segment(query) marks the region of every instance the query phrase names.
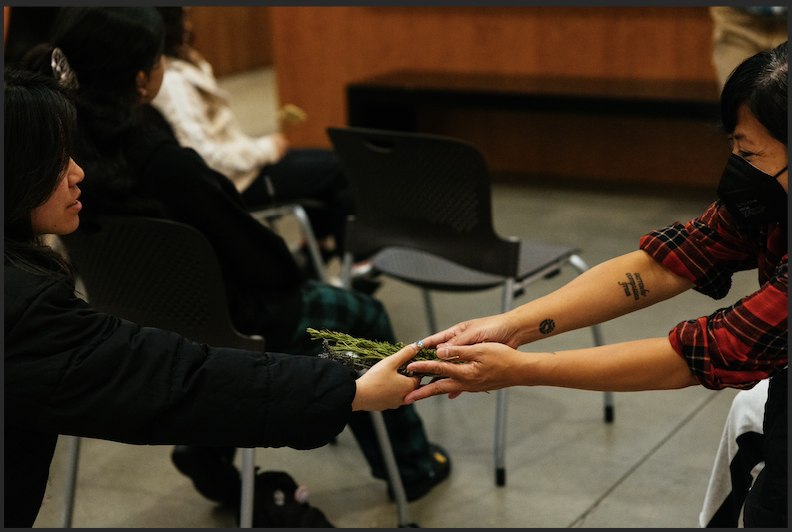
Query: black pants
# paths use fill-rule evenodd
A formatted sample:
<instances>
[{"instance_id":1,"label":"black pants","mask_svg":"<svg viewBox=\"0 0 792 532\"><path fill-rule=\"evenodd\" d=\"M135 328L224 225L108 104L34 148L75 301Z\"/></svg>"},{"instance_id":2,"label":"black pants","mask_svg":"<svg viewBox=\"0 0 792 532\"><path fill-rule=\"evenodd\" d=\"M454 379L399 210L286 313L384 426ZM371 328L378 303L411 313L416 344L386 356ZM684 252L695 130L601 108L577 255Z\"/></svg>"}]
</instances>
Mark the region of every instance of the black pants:
<instances>
[{"instance_id":1,"label":"black pants","mask_svg":"<svg viewBox=\"0 0 792 532\"><path fill-rule=\"evenodd\" d=\"M788 396L787 391L787 369L770 380L764 419L764 437L763 446L765 465L746 498L744 510L744 527L787 527L788 515L787 488L788 490L787 463L788 458L787 437L788 422L787 417Z\"/></svg>"},{"instance_id":2,"label":"black pants","mask_svg":"<svg viewBox=\"0 0 792 532\"><path fill-rule=\"evenodd\" d=\"M302 316L289 343L269 346L271 350L298 355L316 356L322 351L322 343L310 338L306 327L342 331L353 336L392 343L396 341L389 318L381 302L368 296L315 281L307 281L302 288ZM433 470L428 439L422 421L413 405L408 405L383 412L383 419L392 444L394 455L401 479L406 484L419 482L431 477ZM352 412L349 426L370 468L373 478L387 479L387 472L374 427L369 412ZM203 454L208 457L213 456L218 461L227 456L233 457L235 450L230 447L206 447Z\"/></svg>"},{"instance_id":3,"label":"black pants","mask_svg":"<svg viewBox=\"0 0 792 532\"><path fill-rule=\"evenodd\" d=\"M292 201L306 198L316 200L324 204L324 208L305 208L316 237L320 239L330 235L334 237L337 253L344 252L344 230L347 216L354 213L353 198L337 157L331 149L292 149L278 162L264 167L257 178L241 195L249 207L264 206L272 202Z\"/></svg>"}]
</instances>

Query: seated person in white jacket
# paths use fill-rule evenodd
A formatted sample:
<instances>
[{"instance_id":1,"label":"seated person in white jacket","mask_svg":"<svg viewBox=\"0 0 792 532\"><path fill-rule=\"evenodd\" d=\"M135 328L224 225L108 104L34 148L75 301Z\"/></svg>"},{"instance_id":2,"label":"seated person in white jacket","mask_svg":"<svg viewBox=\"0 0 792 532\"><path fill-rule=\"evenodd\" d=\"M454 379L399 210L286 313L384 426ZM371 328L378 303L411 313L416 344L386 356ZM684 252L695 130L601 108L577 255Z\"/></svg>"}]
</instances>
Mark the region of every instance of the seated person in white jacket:
<instances>
[{"instance_id":1,"label":"seated person in white jacket","mask_svg":"<svg viewBox=\"0 0 792 532\"><path fill-rule=\"evenodd\" d=\"M231 179L249 207L264 206L273 201L287 201L305 198L317 199L327 207L322 209L306 208L313 229L326 260L343 252L346 215L354 213L353 199L338 160L331 149L289 149L286 137L279 133L258 137L248 136L241 128L229 104L229 94L218 86L211 66L191 44L192 38L187 8L177 7L157 7L166 24L165 47L164 51L166 68L161 89L151 105L163 115L181 145L195 150L211 168Z\"/></svg>"}]
</instances>

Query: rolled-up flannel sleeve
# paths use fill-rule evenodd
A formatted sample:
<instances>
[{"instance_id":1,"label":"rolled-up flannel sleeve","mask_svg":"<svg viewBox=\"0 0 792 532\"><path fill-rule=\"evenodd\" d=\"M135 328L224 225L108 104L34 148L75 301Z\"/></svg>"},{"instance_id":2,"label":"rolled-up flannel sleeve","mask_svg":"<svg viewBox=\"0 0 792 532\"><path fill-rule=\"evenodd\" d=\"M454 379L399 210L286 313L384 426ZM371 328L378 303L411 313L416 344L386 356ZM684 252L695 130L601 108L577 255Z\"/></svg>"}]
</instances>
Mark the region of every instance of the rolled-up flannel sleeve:
<instances>
[{"instance_id":1,"label":"rolled-up flannel sleeve","mask_svg":"<svg viewBox=\"0 0 792 532\"><path fill-rule=\"evenodd\" d=\"M677 222L663 229L654 231L643 237L640 242L640 248L648 253L656 260L677 274L694 282L696 290L715 299L721 299L727 295L731 286L731 279L734 272L757 268L756 249L738 235L723 218L717 204L713 204L703 215L685 224Z\"/></svg>"},{"instance_id":2,"label":"rolled-up flannel sleeve","mask_svg":"<svg viewBox=\"0 0 792 532\"><path fill-rule=\"evenodd\" d=\"M784 255L778 263L772 276L762 284L759 290L727 308L723 308L708 316L682 322L669 332L669 339L672 346L687 362L692 372L703 386L714 390L726 387L751 388L759 381L781 370L787 364L787 314L788 256ZM677 223L651 233L641 239L640 248L675 273L694 282L696 290L715 299L721 299L729 293L733 272L757 268L761 256L767 257L757 242L738 233L727 213L716 202L701 216L685 224Z\"/></svg>"},{"instance_id":3,"label":"rolled-up flannel sleeve","mask_svg":"<svg viewBox=\"0 0 792 532\"><path fill-rule=\"evenodd\" d=\"M773 375L787 365L788 355L788 299L787 295L788 279L788 261L784 260L776 276L757 291L728 308L721 309L711 315L680 323L670 332L669 339L673 348L686 359L691 370L701 384L708 388L719 389L726 387L751 388L759 381Z\"/></svg>"}]
</instances>

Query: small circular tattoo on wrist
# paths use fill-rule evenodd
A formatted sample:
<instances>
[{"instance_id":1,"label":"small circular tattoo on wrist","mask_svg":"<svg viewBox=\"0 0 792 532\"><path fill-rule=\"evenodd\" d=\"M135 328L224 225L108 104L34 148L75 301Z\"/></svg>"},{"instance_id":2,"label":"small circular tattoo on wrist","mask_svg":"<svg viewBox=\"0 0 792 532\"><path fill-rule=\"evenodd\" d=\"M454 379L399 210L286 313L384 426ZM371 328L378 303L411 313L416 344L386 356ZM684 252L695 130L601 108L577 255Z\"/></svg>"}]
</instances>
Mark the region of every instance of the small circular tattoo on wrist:
<instances>
[{"instance_id":1,"label":"small circular tattoo on wrist","mask_svg":"<svg viewBox=\"0 0 792 532\"><path fill-rule=\"evenodd\" d=\"M552 332L555 328L555 324L553 320L549 319L545 319L540 325L539 331L543 334L548 334Z\"/></svg>"}]
</instances>

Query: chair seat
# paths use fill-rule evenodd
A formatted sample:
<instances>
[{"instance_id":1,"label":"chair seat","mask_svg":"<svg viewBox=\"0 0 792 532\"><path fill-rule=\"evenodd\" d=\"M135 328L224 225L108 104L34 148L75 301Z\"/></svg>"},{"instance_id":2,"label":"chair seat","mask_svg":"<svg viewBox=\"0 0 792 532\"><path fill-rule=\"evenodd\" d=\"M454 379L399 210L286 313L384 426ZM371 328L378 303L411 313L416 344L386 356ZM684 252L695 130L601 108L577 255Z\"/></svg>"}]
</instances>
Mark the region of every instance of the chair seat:
<instances>
[{"instance_id":1,"label":"chair seat","mask_svg":"<svg viewBox=\"0 0 792 532\"><path fill-rule=\"evenodd\" d=\"M522 281L530 277L537 275L545 275L561 266L573 255L577 254L579 250L568 246L560 245L553 245L522 240L520 247L520 259L518 267L517 281Z\"/></svg>"},{"instance_id":2,"label":"chair seat","mask_svg":"<svg viewBox=\"0 0 792 532\"><path fill-rule=\"evenodd\" d=\"M390 276L426 289L453 291L474 291L487 289L503 284L506 277L479 271L463 266L431 253L402 247L388 247L376 254L372 262L374 268ZM515 280L519 281L535 275L544 275L561 266L577 250L566 246L550 245L525 241L521 241L519 270Z\"/></svg>"},{"instance_id":3,"label":"chair seat","mask_svg":"<svg viewBox=\"0 0 792 532\"><path fill-rule=\"evenodd\" d=\"M350 289L355 261L371 258L373 269L421 289L430 334L438 331L430 291L471 292L502 286L502 312L512 311L514 298L522 294L528 284L549 277L568 264L581 273L587 269L575 248L514 239L506 240L498 235L493 224L491 185L487 163L482 153L468 142L438 135L357 128L330 128L326 130L355 196L356 215L348 217L342 283ZM496 485L505 486L505 461L506 389L497 390L495 425L495 463ZM605 416L608 423L612 421L611 391L605 394ZM596 325L591 328L596 345L603 345Z\"/></svg>"}]
</instances>

